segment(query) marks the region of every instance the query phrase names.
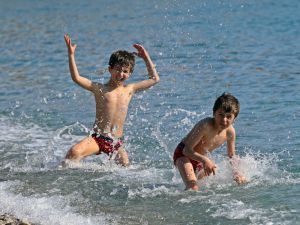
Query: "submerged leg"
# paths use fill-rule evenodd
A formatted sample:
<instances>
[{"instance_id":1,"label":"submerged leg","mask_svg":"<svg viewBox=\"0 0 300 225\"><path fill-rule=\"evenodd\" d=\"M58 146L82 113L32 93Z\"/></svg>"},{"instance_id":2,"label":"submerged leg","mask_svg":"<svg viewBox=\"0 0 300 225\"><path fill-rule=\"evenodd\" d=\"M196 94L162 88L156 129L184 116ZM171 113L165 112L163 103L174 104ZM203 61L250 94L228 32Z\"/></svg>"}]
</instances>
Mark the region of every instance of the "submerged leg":
<instances>
[{"instance_id":1,"label":"submerged leg","mask_svg":"<svg viewBox=\"0 0 300 225\"><path fill-rule=\"evenodd\" d=\"M176 165L184 182L186 186L186 190L190 190L189 189L197 191L199 190L199 187L197 183L197 179L192 164L188 158L186 157L181 157L176 160Z\"/></svg>"},{"instance_id":2,"label":"submerged leg","mask_svg":"<svg viewBox=\"0 0 300 225\"><path fill-rule=\"evenodd\" d=\"M120 147L117 152L117 154L115 158L115 161L116 163L125 167L129 166L129 162L128 155L124 148L122 147Z\"/></svg>"}]
</instances>

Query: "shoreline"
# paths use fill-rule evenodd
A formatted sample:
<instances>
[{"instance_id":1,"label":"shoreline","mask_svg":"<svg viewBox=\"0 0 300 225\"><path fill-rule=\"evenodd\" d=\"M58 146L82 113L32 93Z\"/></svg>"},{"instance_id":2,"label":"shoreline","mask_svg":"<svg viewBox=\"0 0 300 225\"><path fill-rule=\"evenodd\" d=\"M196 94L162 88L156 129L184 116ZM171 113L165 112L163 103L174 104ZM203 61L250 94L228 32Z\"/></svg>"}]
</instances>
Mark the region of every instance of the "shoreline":
<instances>
[{"instance_id":1,"label":"shoreline","mask_svg":"<svg viewBox=\"0 0 300 225\"><path fill-rule=\"evenodd\" d=\"M13 215L12 215L8 213L5 213L0 215L0 225L38 225L36 224L31 223L26 220L23 220L19 219Z\"/></svg>"}]
</instances>

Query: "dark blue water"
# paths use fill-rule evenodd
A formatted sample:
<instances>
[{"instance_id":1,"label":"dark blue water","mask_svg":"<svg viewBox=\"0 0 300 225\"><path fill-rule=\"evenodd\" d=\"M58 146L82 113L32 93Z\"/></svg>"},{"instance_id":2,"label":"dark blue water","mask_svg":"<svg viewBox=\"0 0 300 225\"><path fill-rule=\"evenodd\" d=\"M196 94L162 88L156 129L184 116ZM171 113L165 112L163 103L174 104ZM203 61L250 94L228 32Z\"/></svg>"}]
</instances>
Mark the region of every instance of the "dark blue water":
<instances>
[{"instance_id":1,"label":"dark blue water","mask_svg":"<svg viewBox=\"0 0 300 225\"><path fill-rule=\"evenodd\" d=\"M300 200L300 136L299 132L300 78L299 73L300 51L300 15L300 2L296 0L280 1L265 0L261 1L121 1L47 1L13 0L0 2L0 79L0 213L7 212L40 224L237 224L299 224ZM77 45L76 59L81 74L95 81L106 82L110 75L105 71L110 54L119 48L133 51L132 44L141 43L147 48L161 76L161 83L150 90L136 94L131 103L125 127L125 141L132 165L126 169L120 168L112 163L103 155L88 158L72 169L60 170L56 168L63 158L69 147L87 135L93 124L95 111L93 96L72 82L68 69L67 52L63 38L64 33L69 34ZM236 148L241 160L240 169L251 182L239 187L232 181L230 167L226 159L226 145L211 154L219 169L217 175L200 182L201 191L197 193L185 192L183 183L171 160L174 148L183 136L201 119L212 114L212 107L216 97L225 92L230 92L240 99L241 111L235 123L237 134ZM145 65L139 59L130 82L139 81L147 76Z\"/></svg>"}]
</instances>

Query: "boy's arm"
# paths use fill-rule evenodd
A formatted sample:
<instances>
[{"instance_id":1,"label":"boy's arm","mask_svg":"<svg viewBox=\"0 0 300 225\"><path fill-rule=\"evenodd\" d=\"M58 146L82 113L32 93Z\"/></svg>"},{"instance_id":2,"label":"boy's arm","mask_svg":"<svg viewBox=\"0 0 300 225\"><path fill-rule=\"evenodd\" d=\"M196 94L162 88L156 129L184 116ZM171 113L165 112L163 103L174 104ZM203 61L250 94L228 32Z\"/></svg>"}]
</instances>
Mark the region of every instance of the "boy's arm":
<instances>
[{"instance_id":1,"label":"boy's arm","mask_svg":"<svg viewBox=\"0 0 300 225\"><path fill-rule=\"evenodd\" d=\"M146 50L143 46L138 44L134 44L133 47L134 47L139 51L136 53L135 54L143 59L146 65L149 77L148 79L137 83L131 84L133 85L133 89L135 92L147 89L154 85L158 83L160 79L155 67L155 66L150 57L150 56Z\"/></svg>"},{"instance_id":2,"label":"boy's arm","mask_svg":"<svg viewBox=\"0 0 300 225\"><path fill-rule=\"evenodd\" d=\"M195 125L195 126L188 135L184 141L185 142L185 146L183 150L183 154L188 157L194 160L202 162L204 166L204 171L206 175L210 175L212 172L214 176L215 174L216 165L207 157L195 151L194 150L195 146L201 141L204 135L206 125L207 125L205 121L200 121L199 123Z\"/></svg>"},{"instance_id":3,"label":"boy's arm","mask_svg":"<svg viewBox=\"0 0 300 225\"><path fill-rule=\"evenodd\" d=\"M93 89L93 82L90 80L84 77L80 76L79 72L78 71L75 59L75 50L77 46L76 44L72 44L70 37L66 34L64 37L68 50L69 66L70 73L73 81L85 89L92 91Z\"/></svg>"},{"instance_id":4,"label":"boy's arm","mask_svg":"<svg viewBox=\"0 0 300 225\"><path fill-rule=\"evenodd\" d=\"M230 163L232 167L233 171L234 180L239 184L245 183L246 182L246 178L238 171L237 166L237 160L235 156L235 141L236 137L235 130L232 126L227 132L227 144L228 156L230 159Z\"/></svg>"}]
</instances>

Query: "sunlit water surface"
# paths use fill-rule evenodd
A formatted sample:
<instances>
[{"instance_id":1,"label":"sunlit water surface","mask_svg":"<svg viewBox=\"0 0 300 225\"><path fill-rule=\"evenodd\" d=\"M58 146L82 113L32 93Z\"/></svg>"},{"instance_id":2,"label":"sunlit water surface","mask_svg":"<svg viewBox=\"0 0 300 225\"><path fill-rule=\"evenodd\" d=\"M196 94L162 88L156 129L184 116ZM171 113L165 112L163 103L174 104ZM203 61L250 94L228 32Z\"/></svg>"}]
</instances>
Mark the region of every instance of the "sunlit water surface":
<instances>
[{"instance_id":1,"label":"sunlit water surface","mask_svg":"<svg viewBox=\"0 0 300 225\"><path fill-rule=\"evenodd\" d=\"M171 224L299 224L300 202L300 137L299 132L300 78L299 73L300 51L299 43L300 5L298 0L278 1L119 1L47 1L13 0L0 2L0 37L1 43L0 72L0 213L8 212L40 224ZM125 169L117 166L104 155L89 157L80 164L67 169L57 169L70 146L89 134L94 120L95 108L93 96L73 83L69 75L66 49L63 37L68 32L78 46L76 56L81 74L95 81L104 82L110 77L106 70L110 53L118 49L133 51L132 43L141 43L148 49L161 77L161 83L150 90L136 94L131 103L125 126L125 146L129 154L131 166ZM240 187L233 182L230 166L227 161L225 144L211 155L218 165L217 175L200 182L201 191L196 193L183 191L184 185L172 162L173 151L177 144L197 121L212 114L212 106L216 97L224 92L231 92L240 99L241 111L235 123L237 134L236 148L241 160L240 169L250 182ZM134 73L129 82L139 81L147 77L144 63L138 58Z\"/></svg>"}]
</instances>

